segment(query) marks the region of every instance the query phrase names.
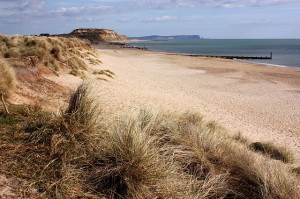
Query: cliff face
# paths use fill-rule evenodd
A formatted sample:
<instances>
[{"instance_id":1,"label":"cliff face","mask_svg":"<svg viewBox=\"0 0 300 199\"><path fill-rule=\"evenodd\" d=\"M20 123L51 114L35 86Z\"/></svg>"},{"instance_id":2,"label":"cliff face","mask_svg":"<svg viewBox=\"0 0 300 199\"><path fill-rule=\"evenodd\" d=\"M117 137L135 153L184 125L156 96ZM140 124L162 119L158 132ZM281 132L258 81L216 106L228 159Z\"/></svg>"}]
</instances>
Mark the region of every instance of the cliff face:
<instances>
[{"instance_id":1,"label":"cliff face","mask_svg":"<svg viewBox=\"0 0 300 199\"><path fill-rule=\"evenodd\" d=\"M78 37L83 39L87 39L91 41L92 43L105 42L126 42L128 41L126 36L122 35L118 35L115 31L111 30L101 29L76 29L68 35Z\"/></svg>"}]
</instances>

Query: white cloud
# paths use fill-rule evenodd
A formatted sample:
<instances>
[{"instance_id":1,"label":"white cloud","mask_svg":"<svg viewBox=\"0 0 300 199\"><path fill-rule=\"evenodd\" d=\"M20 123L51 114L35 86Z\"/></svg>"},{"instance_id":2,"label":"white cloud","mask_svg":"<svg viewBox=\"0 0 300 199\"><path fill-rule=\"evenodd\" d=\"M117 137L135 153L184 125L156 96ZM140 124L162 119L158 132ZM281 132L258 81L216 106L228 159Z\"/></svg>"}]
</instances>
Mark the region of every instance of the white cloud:
<instances>
[{"instance_id":1,"label":"white cloud","mask_svg":"<svg viewBox=\"0 0 300 199\"><path fill-rule=\"evenodd\" d=\"M144 20L143 21L147 23L161 23L174 21L178 20L178 18L173 16L163 16L161 17L156 17L148 18Z\"/></svg>"},{"instance_id":2,"label":"white cloud","mask_svg":"<svg viewBox=\"0 0 300 199\"><path fill-rule=\"evenodd\" d=\"M111 12L117 10L117 8L109 6L85 6L81 7L74 7L64 8L64 7L56 9L57 10L52 10L52 13L55 13L62 16L71 16L88 15L99 14L105 12Z\"/></svg>"},{"instance_id":3,"label":"white cloud","mask_svg":"<svg viewBox=\"0 0 300 199\"><path fill-rule=\"evenodd\" d=\"M180 17L170 16L166 16L152 17L144 19L143 22L150 23L163 23L177 21L185 22L189 22L202 21L203 19L203 17L201 16L195 15L197 16L186 16Z\"/></svg>"},{"instance_id":4,"label":"white cloud","mask_svg":"<svg viewBox=\"0 0 300 199\"><path fill-rule=\"evenodd\" d=\"M183 22L184 21L201 21L205 18L204 17L197 15L193 15L195 16L185 16L181 18Z\"/></svg>"},{"instance_id":5,"label":"white cloud","mask_svg":"<svg viewBox=\"0 0 300 199\"><path fill-rule=\"evenodd\" d=\"M238 24L245 25L264 25L262 26L267 25L285 25L297 23L293 20L295 19L286 19L276 20L272 19L274 20L268 19L262 19L260 20L248 20L240 21L240 23Z\"/></svg>"},{"instance_id":6,"label":"white cloud","mask_svg":"<svg viewBox=\"0 0 300 199\"><path fill-rule=\"evenodd\" d=\"M132 19L130 18L122 18L118 20L118 22L125 23L132 21Z\"/></svg>"},{"instance_id":7,"label":"white cloud","mask_svg":"<svg viewBox=\"0 0 300 199\"><path fill-rule=\"evenodd\" d=\"M1 6L4 11L0 12L0 23L5 24L12 24L37 22L39 21L41 22L46 20L44 19L58 19L56 18L65 19L72 19L76 20L80 19L83 21L96 21L100 16L105 15L109 13L113 13L121 8L117 7L110 6L92 5L82 6L64 7L52 8L48 7L45 0L17 0L13 1L10 1L10 7ZM2 2L4 3L9 1L7 0L0 0L0 4Z\"/></svg>"},{"instance_id":8,"label":"white cloud","mask_svg":"<svg viewBox=\"0 0 300 199\"><path fill-rule=\"evenodd\" d=\"M9 1L10 4L14 4L13 6L5 8L5 9L19 11L23 12L26 11L38 11L44 9L46 6L45 0L12 0L14 1ZM6 0L0 0L0 2L9 2Z\"/></svg>"},{"instance_id":9,"label":"white cloud","mask_svg":"<svg viewBox=\"0 0 300 199\"><path fill-rule=\"evenodd\" d=\"M138 6L159 9L167 9L177 7L221 7L226 8L247 7L267 6L282 5L283 5L295 3L299 3L299 0L163 0L165 1L159 0L128 0L131 6Z\"/></svg>"}]
</instances>

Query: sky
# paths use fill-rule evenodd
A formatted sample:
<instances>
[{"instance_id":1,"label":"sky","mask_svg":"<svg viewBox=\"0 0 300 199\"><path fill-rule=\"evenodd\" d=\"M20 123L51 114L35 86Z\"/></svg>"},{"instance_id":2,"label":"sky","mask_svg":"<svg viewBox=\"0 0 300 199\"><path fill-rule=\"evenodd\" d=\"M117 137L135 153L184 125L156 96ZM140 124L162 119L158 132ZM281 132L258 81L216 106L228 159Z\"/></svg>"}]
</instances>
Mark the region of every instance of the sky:
<instances>
[{"instance_id":1,"label":"sky","mask_svg":"<svg viewBox=\"0 0 300 199\"><path fill-rule=\"evenodd\" d=\"M206 38L218 39L219 38L229 39L256 38L300 38L300 0L71 0L0 0L0 34L33 34L48 33L53 34L68 33L77 28L100 28L111 29L128 36L167 35L199 35Z\"/></svg>"}]
</instances>

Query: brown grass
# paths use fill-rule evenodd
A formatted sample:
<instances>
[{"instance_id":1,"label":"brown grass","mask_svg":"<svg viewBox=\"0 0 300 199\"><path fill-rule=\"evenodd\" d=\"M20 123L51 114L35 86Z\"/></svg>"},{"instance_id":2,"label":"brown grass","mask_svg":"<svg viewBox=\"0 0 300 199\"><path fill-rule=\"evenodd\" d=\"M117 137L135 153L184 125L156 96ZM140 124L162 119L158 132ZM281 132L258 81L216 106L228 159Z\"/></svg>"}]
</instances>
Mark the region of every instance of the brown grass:
<instances>
[{"instance_id":1,"label":"brown grass","mask_svg":"<svg viewBox=\"0 0 300 199\"><path fill-rule=\"evenodd\" d=\"M265 142L254 142L249 145L250 149L268 156L273 159L282 161L286 163L294 163L295 159L293 155L290 151L283 147L276 146L272 143L268 142L264 143Z\"/></svg>"},{"instance_id":2,"label":"brown grass","mask_svg":"<svg viewBox=\"0 0 300 199\"><path fill-rule=\"evenodd\" d=\"M27 58L33 58L37 60L37 64L42 64L52 69L52 70L59 71L63 67L67 67L73 71L80 70L87 70L87 63L89 62L94 65L98 65L102 62L98 60L98 54L93 48L92 50L91 44L87 41L76 38L52 37L21 36L10 36L0 35L0 56L1 56L9 60L14 66L19 67L23 66L25 64L20 64L20 60L23 61Z\"/></svg>"},{"instance_id":3,"label":"brown grass","mask_svg":"<svg viewBox=\"0 0 300 199\"><path fill-rule=\"evenodd\" d=\"M5 98L9 98L16 88L16 80L15 73L10 65L4 60L0 58L0 93L4 95Z\"/></svg>"},{"instance_id":4,"label":"brown grass","mask_svg":"<svg viewBox=\"0 0 300 199\"><path fill-rule=\"evenodd\" d=\"M160 147L166 147L167 155L173 157L175 161L179 163L186 173L194 176L199 180L203 180L209 175L214 176L223 174L227 176L226 181L227 189L222 189L218 193L227 197L248 198L295 198L299 197L299 189L297 185L299 183L295 177L289 173L289 166L278 161L274 161L267 157L254 153L244 144L233 142L232 139L224 129L214 123L203 121L201 117L194 114L184 114L183 116L175 117L166 116L158 120L155 124L152 134L158 134L159 139L161 140ZM169 120L168 124L164 123Z\"/></svg>"},{"instance_id":5,"label":"brown grass","mask_svg":"<svg viewBox=\"0 0 300 199\"><path fill-rule=\"evenodd\" d=\"M108 70L96 70L98 71L94 71L93 74L102 76L102 75L113 79L115 75L112 71Z\"/></svg>"},{"instance_id":6,"label":"brown grass","mask_svg":"<svg viewBox=\"0 0 300 199\"><path fill-rule=\"evenodd\" d=\"M179 185L178 190L174 189L179 182L172 183L173 180L180 180L173 174L177 173L173 166L169 164L161 158L155 146L155 140L143 132L134 121L123 124L119 124L118 128L106 135L101 142L101 150L98 151L95 158L91 164L88 179L92 184L96 192L101 193L114 198L169 198L173 195L181 195L176 192L182 189Z\"/></svg>"},{"instance_id":7,"label":"brown grass","mask_svg":"<svg viewBox=\"0 0 300 199\"><path fill-rule=\"evenodd\" d=\"M214 122L206 122L200 114L188 113L179 115L169 114L154 114L143 109L137 116L116 116L97 103L89 84L83 84L75 91L70 100L67 110L58 115L47 114L39 111L20 111L11 118L2 119L2 138L0 142L0 158L7 160L5 165L0 165L0 172L14 175L31 181L42 197L53 198L186 198L276 198L280 199L293 198L300 198L299 181L297 174L298 168L286 162L275 160L270 156L255 152L249 148L248 142L240 141L242 136L234 137L227 133L225 129ZM8 132L17 132L13 136ZM13 170L8 165L14 165ZM18 151L13 150L17 145ZM8 125L12 123L21 125Z\"/></svg>"}]
</instances>

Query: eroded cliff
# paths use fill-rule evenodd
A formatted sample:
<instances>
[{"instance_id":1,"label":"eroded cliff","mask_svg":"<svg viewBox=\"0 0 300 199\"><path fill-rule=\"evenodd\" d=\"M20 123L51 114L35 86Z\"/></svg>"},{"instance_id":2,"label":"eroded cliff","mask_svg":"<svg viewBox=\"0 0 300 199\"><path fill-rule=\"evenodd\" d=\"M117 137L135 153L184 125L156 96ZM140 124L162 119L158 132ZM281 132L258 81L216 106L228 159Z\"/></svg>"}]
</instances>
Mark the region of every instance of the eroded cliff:
<instances>
[{"instance_id":1,"label":"eroded cliff","mask_svg":"<svg viewBox=\"0 0 300 199\"><path fill-rule=\"evenodd\" d=\"M93 43L104 42L127 42L127 38L126 36L117 34L116 32L112 30L102 29L87 29L79 28L81 29L76 29L72 31L69 35L84 39L87 39Z\"/></svg>"}]
</instances>

